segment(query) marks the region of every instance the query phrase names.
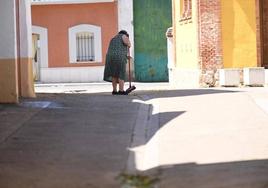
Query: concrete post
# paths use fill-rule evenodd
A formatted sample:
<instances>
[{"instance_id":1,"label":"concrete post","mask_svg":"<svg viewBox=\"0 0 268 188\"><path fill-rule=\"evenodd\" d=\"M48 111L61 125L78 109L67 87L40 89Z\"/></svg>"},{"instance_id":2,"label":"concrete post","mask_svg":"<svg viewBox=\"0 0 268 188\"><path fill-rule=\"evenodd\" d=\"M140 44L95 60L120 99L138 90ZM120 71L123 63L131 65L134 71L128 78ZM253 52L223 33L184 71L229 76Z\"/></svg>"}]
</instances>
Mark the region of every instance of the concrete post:
<instances>
[{"instance_id":1,"label":"concrete post","mask_svg":"<svg viewBox=\"0 0 268 188\"><path fill-rule=\"evenodd\" d=\"M133 0L118 0L118 30L125 30L129 33L130 37L130 39L132 46L130 53L133 57L134 53L134 36L133 19Z\"/></svg>"},{"instance_id":2,"label":"concrete post","mask_svg":"<svg viewBox=\"0 0 268 188\"><path fill-rule=\"evenodd\" d=\"M173 34L173 30L171 26L170 28L168 28L166 32L167 42L167 46L168 62L169 79L169 83L172 85L174 82L174 67L175 69L174 57Z\"/></svg>"},{"instance_id":3,"label":"concrete post","mask_svg":"<svg viewBox=\"0 0 268 188\"><path fill-rule=\"evenodd\" d=\"M34 87L32 57L32 33L31 12L31 0L20 0L20 17L19 15L20 23L20 75L20 93L22 97L35 97Z\"/></svg>"},{"instance_id":4,"label":"concrete post","mask_svg":"<svg viewBox=\"0 0 268 188\"><path fill-rule=\"evenodd\" d=\"M132 45L130 49L130 54L134 59L134 37L133 18L133 0L118 0L118 30L125 30L129 33L131 45ZM131 69L130 73L132 81L135 80L134 67L134 63L133 59L127 63L130 63L130 69ZM129 64L127 64L127 78L129 78Z\"/></svg>"}]
</instances>

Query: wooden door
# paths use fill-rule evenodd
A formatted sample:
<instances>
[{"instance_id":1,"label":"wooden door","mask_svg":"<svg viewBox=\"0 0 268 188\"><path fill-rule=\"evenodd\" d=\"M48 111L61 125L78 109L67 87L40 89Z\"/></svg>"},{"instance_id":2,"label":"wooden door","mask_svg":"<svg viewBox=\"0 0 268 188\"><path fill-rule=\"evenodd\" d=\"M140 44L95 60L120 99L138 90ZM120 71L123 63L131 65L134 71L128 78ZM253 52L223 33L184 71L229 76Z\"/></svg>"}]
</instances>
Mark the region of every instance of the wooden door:
<instances>
[{"instance_id":1,"label":"wooden door","mask_svg":"<svg viewBox=\"0 0 268 188\"><path fill-rule=\"evenodd\" d=\"M148 82L161 82L168 81L167 56L167 40L165 35L167 28L171 27L172 23L172 15L171 0L134 0L134 29L135 57L135 78L137 81Z\"/></svg>"}]
</instances>

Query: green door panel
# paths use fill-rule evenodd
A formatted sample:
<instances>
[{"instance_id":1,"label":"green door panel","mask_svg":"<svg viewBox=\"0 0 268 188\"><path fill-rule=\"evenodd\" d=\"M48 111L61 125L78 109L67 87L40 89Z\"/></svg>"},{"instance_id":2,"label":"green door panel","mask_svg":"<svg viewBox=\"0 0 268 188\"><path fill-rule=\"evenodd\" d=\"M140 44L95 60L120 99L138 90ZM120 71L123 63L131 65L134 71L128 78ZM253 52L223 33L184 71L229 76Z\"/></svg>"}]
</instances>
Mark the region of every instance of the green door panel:
<instances>
[{"instance_id":1,"label":"green door panel","mask_svg":"<svg viewBox=\"0 0 268 188\"><path fill-rule=\"evenodd\" d=\"M137 81L146 82L161 82L168 81L167 56L167 40L165 34L168 27L171 27L172 23L172 15L171 0L134 0L134 23L135 63L135 77Z\"/></svg>"}]
</instances>

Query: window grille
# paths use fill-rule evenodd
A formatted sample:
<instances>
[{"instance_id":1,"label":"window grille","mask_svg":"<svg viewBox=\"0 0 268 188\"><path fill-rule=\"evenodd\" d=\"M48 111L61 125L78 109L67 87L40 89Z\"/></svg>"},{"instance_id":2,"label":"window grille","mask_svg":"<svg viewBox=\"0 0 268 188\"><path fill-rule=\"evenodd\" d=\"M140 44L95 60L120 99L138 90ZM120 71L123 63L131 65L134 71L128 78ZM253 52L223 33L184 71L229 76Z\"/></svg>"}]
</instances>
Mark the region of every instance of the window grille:
<instances>
[{"instance_id":1,"label":"window grille","mask_svg":"<svg viewBox=\"0 0 268 188\"><path fill-rule=\"evenodd\" d=\"M187 13L188 11L187 17L191 18L192 16L192 0L188 0L188 9Z\"/></svg>"},{"instance_id":2,"label":"window grille","mask_svg":"<svg viewBox=\"0 0 268 188\"><path fill-rule=\"evenodd\" d=\"M76 52L77 50L76 56L77 62L90 61L95 61L94 46L94 35L93 33L85 32L84 33L80 33L76 34Z\"/></svg>"},{"instance_id":3,"label":"window grille","mask_svg":"<svg viewBox=\"0 0 268 188\"><path fill-rule=\"evenodd\" d=\"M180 0L180 19L181 21L191 19L192 15L192 0Z\"/></svg>"}]
</instances>

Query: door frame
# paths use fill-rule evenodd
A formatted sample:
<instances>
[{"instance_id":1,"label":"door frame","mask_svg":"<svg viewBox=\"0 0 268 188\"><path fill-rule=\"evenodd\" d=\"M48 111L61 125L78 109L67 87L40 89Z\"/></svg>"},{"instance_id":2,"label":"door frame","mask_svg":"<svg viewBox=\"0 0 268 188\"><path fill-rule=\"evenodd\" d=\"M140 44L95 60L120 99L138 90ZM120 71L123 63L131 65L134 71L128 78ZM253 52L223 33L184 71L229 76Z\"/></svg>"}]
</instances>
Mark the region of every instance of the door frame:
<instances>
[{"instance_id":1,"label":"door frame","mask_svg":"<svg viewBox=\"0 0 268 188\"><path fill-rule=\"evenodd\" d=\"M39 77L41 82L42 80L42 68L48 68L48 32L47 28L42 27L38 26L32 26L32 34L35 34L39 35L40 39L40 49L39 58L40 56L39 62L40 74Z\"/></svg>"},{"instance_id":2,"label":"door frame","mask_svg":"<svg viewBox=\"0 0 268 188\"><path fill-rule=\"evenodd\" d=\"M33 62L32 60L33 66L33 72L35 73L34 76L34 80L36 81L40 81L40 35L35 33L33 33L32 36L33 44L32 49L33 47L33 58L32 56Z\"/></svg>"}]
</instances>

